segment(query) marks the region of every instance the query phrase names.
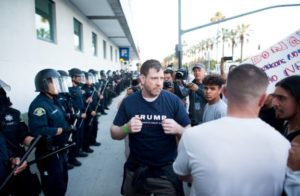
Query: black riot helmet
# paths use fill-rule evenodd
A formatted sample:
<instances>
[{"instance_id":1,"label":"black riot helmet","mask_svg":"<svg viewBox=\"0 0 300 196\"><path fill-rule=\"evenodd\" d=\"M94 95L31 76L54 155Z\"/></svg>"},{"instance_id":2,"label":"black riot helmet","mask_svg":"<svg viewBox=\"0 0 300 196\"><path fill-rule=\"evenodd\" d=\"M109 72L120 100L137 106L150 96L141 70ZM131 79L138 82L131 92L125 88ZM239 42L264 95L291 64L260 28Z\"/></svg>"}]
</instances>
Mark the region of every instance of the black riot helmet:
<instances>
[{"instance_id":1,"label":"black riot helmet","mask_svg":"<svg viewBox=\"0 0 300 196\"><path fill-rule=\"evenodd\" d=\"M61 92L64 93L69 93L69 87L72 87L72 83L71 79L66 71L62 70L58 70L59 73L61 77L60 76Z\"/></svg>"},{"instance_id":2,"label":"black riot helmet","mask_svg":"<svg viewBox=\"0 0 300 196\"><path fill-rule=\"evenodd\" d=\"M93 83L97 83L98 81L99 79L100 81L99 72L93 69L90 69L88 72L93 74L94 78L93 79Z\"/></svg>"},{"instance_id":3,"label":"black riot helmet","mask_svg":"<svg viewBox=\"0 0 300 196\"><path fill-rule=\"evenodd\" d=\"M82 76L83 72L79 69L77 68L73 68L68 71L70 76L71 77Z\"/></svg>"},{"instance_id":4,"label":"black riot helmet","mask_svg":"<svg viewBox=\"0 0 300 196\"><path fill-rule=\"evenodd\" d=\"M94 75L92 73L88 72L84 72L85 76L86 83L90 85L94 83Z\"/></svg>"},{"instance_id":5,"label":"black riot helmet","mask_svg":"<svg viewBox=\"0 0 300 196\"><path fill-rule=\"evenodd\" d=\"M8 107L12 105L11 101L10 103L10 98L7 96L6 91L10 91L11 87L7 84L4 81L0 80L0 107L8 106Z\"/></svg>"},{"instance_id":6,"label":"black riot helmet","mask_svg":"<svg viewBox=\"0 0 300 196\"><path fill-rule=\"evenodd\" d=\"M44 69L40 71L39 71L35 77L35 83L36 91L38 92L42 92L47 93L53 95L57 95L60 91L61 93L60 82L60 76L59 72L53 69ZM49 92L49 85L52 84L54 92Z\"/></svg>"}]
</instances>

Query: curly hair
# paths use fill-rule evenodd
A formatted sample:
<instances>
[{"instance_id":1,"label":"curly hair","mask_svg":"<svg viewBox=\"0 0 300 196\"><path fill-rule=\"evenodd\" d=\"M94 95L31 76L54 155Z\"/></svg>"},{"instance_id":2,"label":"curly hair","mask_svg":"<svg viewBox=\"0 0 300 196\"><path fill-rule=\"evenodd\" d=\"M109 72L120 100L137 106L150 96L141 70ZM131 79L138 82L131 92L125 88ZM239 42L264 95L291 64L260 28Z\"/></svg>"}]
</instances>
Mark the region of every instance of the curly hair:
<instances>
[{"instance_id":1,"label":"curly hair","mask_svg":"<svg viewBox=\"0 0 300 196\"><path fill-rule=\"evenodd\" d=\"M211 74L206 76L205 77L203 80L203 84L206 85L216 85L220 87L222 87L222 86L225 82L225 80L220 76L222 75L215 74Z\"/></svg>"}]
</instances>

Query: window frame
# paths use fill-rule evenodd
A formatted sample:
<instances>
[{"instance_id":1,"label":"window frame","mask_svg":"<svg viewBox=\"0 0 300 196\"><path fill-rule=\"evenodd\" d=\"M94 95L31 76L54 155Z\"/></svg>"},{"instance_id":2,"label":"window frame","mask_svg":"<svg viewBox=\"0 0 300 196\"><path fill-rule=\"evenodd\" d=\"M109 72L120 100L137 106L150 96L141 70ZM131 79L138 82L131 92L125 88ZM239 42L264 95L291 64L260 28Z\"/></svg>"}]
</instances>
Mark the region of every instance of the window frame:
<instances>
[{"instance_id":1,"label":"window frame","mask_svg":"<svg viewBox=\"0 0 300 196\"><path fill-rule=\"evenodd\" d=\"M36 0L35 1L35 18L36 18L38 14L42 19L47 19L47 20L49 23L49 38L41 36L38 35L38 29L37 23L35 27L36 31L36 35L38 39L49 42L54 43L56 42L56 34L55 36L56 31L55 24L56 26L55 15L56 15L55 10L55 2L51 0L44 0L42 1L47 2L47 5L49 14L44 12L43 10L38 8L37 5Z\"/></svg>"},{"instance_id":2,"label":"window frame","mask_svg":"<svg viewBox=\"0 0 300 196\"><path fill-rule=\"evenodd\" d=\"M107 43L104 39L103 41L103 58L106 59L107 59Z\"/></svg>"},{"instance_id":3,"label":"window frame","mask_svg":"<svg viewBox=\"0 0 300 196\"><path fill-rule=\"evenodd\" d=\"M93 51L92 52L94 56L98 56L98 46L97 41L98 37L97 39L97 34L93 32L92 33L92 49Z\"/></svg>"},{"instance_id":4,"label":"window frame","mask_svg":"<svg viewBox=\"0 0 300 196\"><path fill-rule=\"evenodd\" d=\"M76 43L74 42L74 49L78 51L83 51L83 38L82 40L83 36L82 27L82 23L74 17L73 20L73 36L75 36L79 37L79 45L77 46L75 45ZM78 28L78 26L74 26L76 25L80 25L79 26L79 29L75 29L75 27ZM78 35L77 33L78 30Z\"/></svg>"}]
</instances>

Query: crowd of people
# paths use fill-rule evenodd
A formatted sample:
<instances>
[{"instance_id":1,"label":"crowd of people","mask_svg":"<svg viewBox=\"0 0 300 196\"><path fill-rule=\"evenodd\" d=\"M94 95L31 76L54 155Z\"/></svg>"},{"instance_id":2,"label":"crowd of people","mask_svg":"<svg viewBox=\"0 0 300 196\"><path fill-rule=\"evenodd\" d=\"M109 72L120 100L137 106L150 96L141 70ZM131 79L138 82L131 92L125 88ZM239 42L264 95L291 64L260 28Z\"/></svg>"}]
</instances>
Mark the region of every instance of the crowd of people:
<instances>
[{"instance_id":1,"label":"crowd of people","mask_svg":"<svg viewBox=\"0 0 300 196\"><path fill-rule=\"evenodd\" d=\"M76 157L86 157L93 152L92 146L100 146L98 131L99 116L106 115L113 98L126 89L126 96L120 103L110 131L112 139L119 140L125 139L126 158L121 194L129 196L140 195L185 195L183 183L188 183L191 195L271 195L288 195L295 196L300 194L300 100L300 76L289 76L278 82L274 92L267 95L266 90L269 83L267 74L253 64L234 65L226 77L216 74L206 73L204 64L195 64L191 69L194 77L190 82L188 71L182 68L176 71L171 67L163 68L159 61L151 59L144 62L138 72L126 72L122 70L114 72L97 71L92 69L86 72L76 68L68 70L43 69L37 73L34 81L36 90L39 94L31 102L28 113L28 124L22 121L20 111L13 108L7 93L10 89L9 85L0 80L0 185L0 195L39 195L42 191L45 196L65 195L68 182L68 170L82 164ZM32 163L36 163L39 173L39 178L28 169ZM35 148L35 160L27 162L27 155Z\"/></svg>"},{"instance_id":2,"label":"crowd of people","mask_svg":"<svg viewBox=\"0 0 300 196\"><path fill-rule=\"evenodd\" d=\"M77 68L73 68L67 71L50 69L43 69L36 74L34 82L36 91L39 93L30 104L28 112L28 122L27 124L22 120L20 111L13 108L10 99L6 94L10 89L9 85L2 81L0 83L0 154L0 195L24 195L32 196L39 195L42 190L44 195L54 196L65 195L67 190L68 178L68 170L83 164L76 157L88 157L88 153L93 153L91 146L99 146L102 144L97 141L98 125L98 120L101 115L107 115L106 111L111 103L113 98L119 95L131 82L133 73L121 70L112 72L97 71L92 69L86 72ZM39 177L30 171L29 166L36 162L39 173ZM35 153L34 160L28 162L27 159L33 149L35 149Z\"/></svg>"},{"instance_id":3,"label":"crowd of people","mask_svg":"<svg viewBox=\"0 0 300 196\"><path fill-rule=\"evenodd\" d=\"M300 189L300 136L300 87L300 76L290 76L277 83L274 94L266 95L267 87L269 83L267 74L253 64L233 65L226 78L219 75L206 73L204 64L195 64L192 68L194 79L189 83L183 69L175 71L169 66L165 70L157 60L147 60L142 65L140 71L140 90L131 95L124 98L115 117L111 130L111 137L117 140L128 139L128 153L124 168L122 195L184 195L183 182L187 182L190 186L190 195L271 195L300 195Z\"/></svg>"}]
</instances>

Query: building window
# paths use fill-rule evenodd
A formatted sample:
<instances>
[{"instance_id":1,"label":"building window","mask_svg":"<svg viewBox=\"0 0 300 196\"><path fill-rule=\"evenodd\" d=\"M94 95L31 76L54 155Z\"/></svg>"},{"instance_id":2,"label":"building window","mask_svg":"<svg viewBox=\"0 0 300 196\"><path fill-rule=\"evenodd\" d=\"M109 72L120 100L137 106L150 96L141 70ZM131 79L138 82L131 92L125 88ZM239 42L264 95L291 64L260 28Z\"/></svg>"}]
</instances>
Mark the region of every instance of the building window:
<instances>
[{"instance_id":1,"label":"building window","mask_svg":"<svg viewBox=\"0 0 300 196\"><path fill-rule=\"evenodd\" d=\"M115 62L118 62L118 51L119 50L115 49Z\"/></svg>"},{"instance_id":2,"label":"building window","mask_svg":"<svg viewBox=\"0 0 300 196\"><path fill-rule=\"evenodd\" d=\"M114 47L110 46L110 60L113 61L113 48Z\"/></svg>"},{"instance_id":3,"label":"building window","mask_svg":"<svg viewBox=\"0 0 300 196\"><path fill-rule=\"evenodd\" d=\"M82 51L82 25L78 20L74 18L73 20L74 28L74 33L73 37L74 41L74 46L76 50Z\"/></svg>"},{"instance_id":4,"label":"building window","mask_svg":"<svg viewBox=\"0 0 300 196\"><path fill-rule=\"evenodd\" d=\"M97 40L97 33L96 35L93 31L92 34L92 47L93 55L96 56L98 55Z\"/></svg>"},{"instance_id":5,"label":"building window","mask_svg":"<svg viewBox=\"0 0 300 196\"><path fill-rule=\"evenodd\" d=\"M106 42L107 41L103 40L103 57L105 60L107 56L106 53Z\"/></svg>"},{"instance_id":6,"label":"building window","mask_svg":"<svg viewBox=\"0 0 300 196\"><path fill-rule=\"evenodd\" d=\"M50 42L54 42L54 14L55 4L53 1L49 0L35 0L35 11L36 29L37 37L40 39L45 40Z\"/></svg>"}]
</instances>

